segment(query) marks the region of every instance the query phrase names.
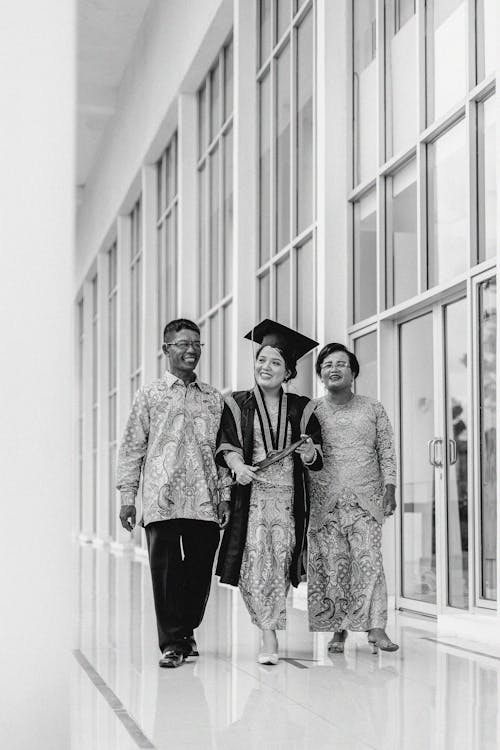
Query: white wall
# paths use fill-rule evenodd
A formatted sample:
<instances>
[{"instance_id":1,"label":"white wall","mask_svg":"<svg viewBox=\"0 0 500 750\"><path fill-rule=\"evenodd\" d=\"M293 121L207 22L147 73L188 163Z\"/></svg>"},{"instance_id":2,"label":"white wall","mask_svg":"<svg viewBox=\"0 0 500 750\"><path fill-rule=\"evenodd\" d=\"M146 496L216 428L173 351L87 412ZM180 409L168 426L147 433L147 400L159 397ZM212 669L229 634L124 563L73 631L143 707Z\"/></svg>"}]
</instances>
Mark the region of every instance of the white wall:
<instances>
[{"instance_id":1,"label":"white wall","mask_svg":"<svg viewBox=\"0 0 500 750\"><path fill-rule=\"evenodd\" d=\"M72 435L73 341L72 272L74 241L74 125L75 13L73 0L27 0L22 3L3 3L0 30L0 89L2 93L0 209L0 335L2 354L0 398L0 454L2 543L0 573L1 608L0 633L0 747L14 750L69 749L69 672L71 665L71 579Z\"/></svg>"},{"instance_id":2,"label":"white wall","mask_svg":"<svg viewBox=\"0 0 500 750\"><path fill-rule=\"evenodd\" d=\"M180 91L193 92L208 68L220 45L217 31L229 29L232 12L232 0L156 0L151 3L140 31L117 96L117 111L105 134L96 164L84 190L77 223L77 244L76 287L78 288L96 253L101 247L134 182L139 191L141 165L144 160L153 159L166 144L166 139L158 144L158 153L150 145L158 140L159 131L175 127L176 109L175 98ZM203 53L197 57L197 52L203 43Z\"/></svg>"}]
</instances>

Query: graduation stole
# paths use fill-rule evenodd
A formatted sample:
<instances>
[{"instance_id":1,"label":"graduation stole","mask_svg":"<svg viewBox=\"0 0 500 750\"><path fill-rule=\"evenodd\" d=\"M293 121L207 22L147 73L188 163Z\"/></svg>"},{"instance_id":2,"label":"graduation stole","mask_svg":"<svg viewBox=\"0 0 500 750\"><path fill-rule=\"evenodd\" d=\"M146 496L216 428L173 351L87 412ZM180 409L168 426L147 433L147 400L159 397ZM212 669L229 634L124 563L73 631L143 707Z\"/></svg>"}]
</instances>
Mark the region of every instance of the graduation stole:
<instances>
[{"instance_id":1,"label":"graduation stole","mask_svg":"<svg viewBox=\"0 0 500 750\"><path fill-rule=\"evenodd\" d=\"M273 451L280 451L285 449L287 425L287 395L281 388L280 395L280 400L276 433L274 433L270 419L261 390L256 384L253 390L257 406L257 413L260 425L265 448L267 455Z\"/></svg>"}]
</instances>

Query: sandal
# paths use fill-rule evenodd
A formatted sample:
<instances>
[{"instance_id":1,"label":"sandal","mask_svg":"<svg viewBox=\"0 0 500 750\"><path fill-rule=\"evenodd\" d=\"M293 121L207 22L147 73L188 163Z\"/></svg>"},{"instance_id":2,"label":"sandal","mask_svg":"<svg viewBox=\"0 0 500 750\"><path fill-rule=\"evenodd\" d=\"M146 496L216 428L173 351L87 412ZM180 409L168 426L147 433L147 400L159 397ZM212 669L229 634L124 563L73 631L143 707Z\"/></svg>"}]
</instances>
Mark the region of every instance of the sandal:
<instances>
[{"instance_id":1,"label":"sandal","mask_svg":"<svg viewBox=\"0 0 500 750\"><path fill-rule=\"evenodd\" d=\"M368 636L368 642L371 647L371 651L374 655L378 654L379 650L389 652L394 652L399 649L399 645L391 641L387 635L381 637L372 637Z\"/></svg>"},{"instance_id":2,"label":"sandal","mask_svg":"<svg viewBox=\"0 0 500 750\"><path fill-rule=\"evenodd\" d=\"M348 630L342 630L335 632L332 638L328 643L327 650L331 653L344 653L344 643L347 638L348 634Z\"/></svg>"}]
</instances>

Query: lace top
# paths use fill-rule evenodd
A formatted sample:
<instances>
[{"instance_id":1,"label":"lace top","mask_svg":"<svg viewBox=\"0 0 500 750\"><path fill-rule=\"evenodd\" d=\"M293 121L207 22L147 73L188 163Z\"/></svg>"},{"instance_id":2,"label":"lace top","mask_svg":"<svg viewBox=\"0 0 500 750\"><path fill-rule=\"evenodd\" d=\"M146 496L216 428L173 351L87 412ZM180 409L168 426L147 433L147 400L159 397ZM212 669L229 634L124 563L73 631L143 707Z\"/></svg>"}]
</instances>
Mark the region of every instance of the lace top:
<instances>
[{"instance_id":1,"label":"lace top","mask_svg":"<svg viewBox=\"0 0 500 750\"><path fill-rule=\"evenodd\" d=\"M381 524L384 520L383 507L383 497L386 484L396 484L396 462L392 427L386 412L381 403L365 396L355 395L350 401L341 405L332 405L323 397L315 400L316 406L315 414L321 426L323 440L324 470L310 474L311 498L310 526L322 525L325 514L331 512L341 497L355 501Z\"/></svg>"}]
</instances>

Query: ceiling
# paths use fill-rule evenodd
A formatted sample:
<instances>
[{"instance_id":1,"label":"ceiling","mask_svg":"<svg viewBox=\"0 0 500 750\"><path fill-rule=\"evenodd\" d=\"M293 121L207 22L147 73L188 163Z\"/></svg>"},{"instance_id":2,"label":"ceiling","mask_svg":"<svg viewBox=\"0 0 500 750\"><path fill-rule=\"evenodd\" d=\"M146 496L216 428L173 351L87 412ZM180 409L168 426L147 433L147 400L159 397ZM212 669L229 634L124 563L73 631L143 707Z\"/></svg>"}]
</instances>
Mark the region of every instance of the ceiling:
<instances>
[{"instance_id":1,"label":"ceiling","mask_svg":"<svg viewBox=\"0 0 500 750\"><path fill-rule=\"evenodd\" d=\"M138 32L150 0L78 0L78 31L77 154L76 178L78 191L82 192L97 155L104 132L115 111L118 90Z\"/></svg>"}]
</instances>

